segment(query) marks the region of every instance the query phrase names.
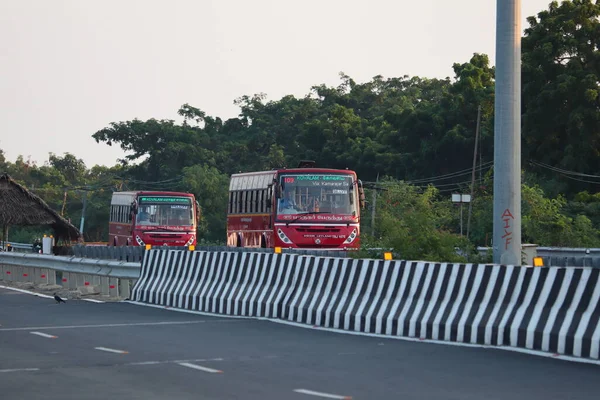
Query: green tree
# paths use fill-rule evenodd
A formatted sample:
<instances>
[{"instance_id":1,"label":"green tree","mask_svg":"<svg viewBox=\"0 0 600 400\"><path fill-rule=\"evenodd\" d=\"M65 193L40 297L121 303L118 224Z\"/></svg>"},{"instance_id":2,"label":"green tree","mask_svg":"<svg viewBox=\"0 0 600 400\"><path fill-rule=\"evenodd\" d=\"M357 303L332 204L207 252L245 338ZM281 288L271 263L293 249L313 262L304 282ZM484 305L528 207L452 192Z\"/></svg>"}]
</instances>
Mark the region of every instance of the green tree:
<instances>
[{"instance_id":1,"label":"green tree","mask_svg":"<svg viewBox=\"0 0 600 400\"><path fill-rule=\"evenodd\" d=\"M419 259L431 261L464 261L463 257L458 254L457 248L465 249L468 245L466 239L450 231L448 227L452 222L451 208L447 202L439 201L437 197L439 192L431 186L420 194L417 187L400 182L384 180L383 184L387 189L381 194L379 202L376 221L377 233L380 247L393 248L402 258L412 260Z\"/></svg>"},{"instance_id":2,"label":"green tree","mask_svg":"<svg viewBox=\"0 0 600 400\"><path fill-rule=\"evenodd\" d=\"M215 168L207 165L194 165L183 170L183 184L195 195L199 202L202 210L202 220L199 229L199 233L200 238L212 242L224 242L226 237L226 218L228 199L229 176L221 173Z\"/></svg>"},{"instance_id":3,"label":"green tree","mask_svg":"<svg viewBox=\"0 0 600 400\"><path fill-rule=\"evenodd\" d=\"M560 3L553 1L547 9L527 19L529 24L522 41L523 120L524 156L527 160L544 163L570 170L595 174L600 173L600 99L599 95L600 67L600 21L600 4L591 0L573 0ZM580 180L570 180L567 191L593 188ZM547 178L550 174L547 170L542 172L542 176Z\"/></svg>"}]
</instances>

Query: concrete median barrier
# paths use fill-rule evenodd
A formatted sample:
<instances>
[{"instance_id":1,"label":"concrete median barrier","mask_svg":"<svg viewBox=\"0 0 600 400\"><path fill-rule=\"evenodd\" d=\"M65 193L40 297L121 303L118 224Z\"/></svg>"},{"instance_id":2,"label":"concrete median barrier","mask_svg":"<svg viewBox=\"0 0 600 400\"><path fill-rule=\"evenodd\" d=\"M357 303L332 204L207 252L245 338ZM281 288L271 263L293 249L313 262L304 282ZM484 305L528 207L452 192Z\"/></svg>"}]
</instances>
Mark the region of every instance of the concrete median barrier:
<instances>
[{"instance_id":1,"label":"concrete median barrier","mask_svg":"<svg viewBox=\"0 0 600 400\"><path fill-rule=\"evenodd\" d=\"M139 278L132 290L131 299L140 302L210 313L278 319L316 326L359 332L495 346L508 346L599 360L600 330L600 270L591 268L540 268L484 264L460 264L405 261L392 261L303 256L288 254L221 252L185 252L173 250L152 250L145 253Z\"/></svg>"}]
</instances>

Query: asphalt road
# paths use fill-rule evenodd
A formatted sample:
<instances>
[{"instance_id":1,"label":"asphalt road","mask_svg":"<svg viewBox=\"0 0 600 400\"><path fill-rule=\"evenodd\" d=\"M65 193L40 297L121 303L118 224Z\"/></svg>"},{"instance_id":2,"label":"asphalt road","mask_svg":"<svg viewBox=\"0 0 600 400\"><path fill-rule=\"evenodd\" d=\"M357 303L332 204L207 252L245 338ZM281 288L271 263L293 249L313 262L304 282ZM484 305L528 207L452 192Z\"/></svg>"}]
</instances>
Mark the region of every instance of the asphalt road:
<instances>
[{"instance_id":1,"label":"asphalt road","mask_svg":"<svg viewBox=\"0 0 600 400\"><path fill-rule=\"evenodd\" d=\"M56 304L51 300L0 288L0 396L1 400L56 399L112 399L276 400L285 399L384 399L503 400L598 399L600 395L600 366L576 363L499 350L461 347L341 334L262 321L203 316L123 303L96 304L84 301L70 301L65 304Z\"/></svg>"}]
</instances>

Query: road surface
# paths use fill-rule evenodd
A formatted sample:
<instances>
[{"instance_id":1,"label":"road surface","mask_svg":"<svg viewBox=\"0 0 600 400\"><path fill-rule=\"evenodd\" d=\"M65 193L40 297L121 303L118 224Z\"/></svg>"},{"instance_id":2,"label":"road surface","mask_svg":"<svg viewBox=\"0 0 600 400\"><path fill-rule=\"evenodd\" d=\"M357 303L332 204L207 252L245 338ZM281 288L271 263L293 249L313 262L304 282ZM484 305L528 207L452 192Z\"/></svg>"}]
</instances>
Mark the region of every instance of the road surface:
<instances>
[{"instance_id":1,"label":"road surface","mask_svg":"<svg viewBox=\"0 0 600 400\"><path fill-rule=\"evenodd\" d=\"M3 400L52 399L112 399L276 400L285 399L384 399L503 400L598 399L600 395L600 366L576 363L500 350L462 347L340 334L314 329L307 329L264 321L204 316L123 303L95 303L73 300L61 305L51 300L0 288L0 396Z\"/></svg>"}]
</instances>

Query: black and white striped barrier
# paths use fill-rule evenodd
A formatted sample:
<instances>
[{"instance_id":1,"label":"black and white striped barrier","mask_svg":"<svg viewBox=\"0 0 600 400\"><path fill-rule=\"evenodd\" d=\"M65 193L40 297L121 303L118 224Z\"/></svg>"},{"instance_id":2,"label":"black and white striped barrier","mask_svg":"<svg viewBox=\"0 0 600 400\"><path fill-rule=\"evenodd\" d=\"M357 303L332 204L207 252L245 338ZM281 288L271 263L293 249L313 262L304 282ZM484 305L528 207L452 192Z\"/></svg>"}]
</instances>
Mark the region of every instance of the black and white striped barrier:
<instances>
[{"instance_id":1,"label":"black and white striped barrier","mask_svg":"<svg viewBox=\"0 0 600 400\"><path fill-rule=\"evenodd\" d=\"M600 334L600 270L588 268L534 268L530 267L331 258L282 254L154 250L146 253L140 277L132 291L133 301L210 313L279 319L330 328L360 332L496 346L509 346L599 360Z\"/></svg>"}]
</instances>

